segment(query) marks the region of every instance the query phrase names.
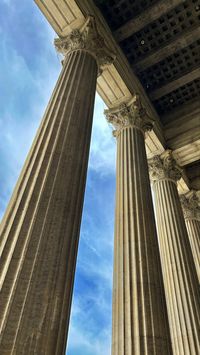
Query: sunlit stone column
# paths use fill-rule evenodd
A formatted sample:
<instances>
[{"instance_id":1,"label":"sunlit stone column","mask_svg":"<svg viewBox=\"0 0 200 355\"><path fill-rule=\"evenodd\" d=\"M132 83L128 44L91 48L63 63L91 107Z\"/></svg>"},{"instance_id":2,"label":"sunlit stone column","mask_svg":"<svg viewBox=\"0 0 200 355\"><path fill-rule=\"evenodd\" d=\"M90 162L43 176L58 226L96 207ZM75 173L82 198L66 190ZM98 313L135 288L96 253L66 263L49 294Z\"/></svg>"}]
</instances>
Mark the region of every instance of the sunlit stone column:
<instances>
[{"instance_id":1,"label":"sunlit stone column","mask_svg":"<svg viewBox=\"0 0 200 355\"><path fill-rule=\"evenodd\" d=\"M198 277L200 284L200 201L198 197L197 192L193 191L191 191L185 195L181 195L180 198L182 206L187 229L191 247L195 265Z\"/></svg>"},{"instance_id":2,"label":"sunlit stone column","mask_svg":"<svg viewBox=\"0 0 200 355\"><path fill-rule=\"evenodd\" d=\"M117 139L117 175L116 198L115 227L114 264L113 311L112 355L144 355L171 354L171 349L165 303L158 246L149 179L144 137L145 131L152 129L152 121L141 106L137 96L129 103L105 112L108 120L115 128L114 134Z\"/></svg>"},{"instance_id":3,"label":"sunlit stone column","mask_svg":"<svg viewBox=\"0 0 200 355\"><path fill-rule=\"evenodd\" d=\"M150 174L153 184L153 188L155 199L155 207L161 258L166 298L173 350L174 355L192 355L200 353L200 325L199 320L200 302L200 298L198 286L198 280L185 223L177 189L177 182L181 177L181 171L173 158L171 151L167 150L161 156L157 156L149 161L149 166Z\"/></svg>"},{"instance_id":4,"label":"sunlit stone column","mask_svg":"<svg viewBox=\"0 0 200 355\"><path fill-rule=\"evenodd\" d=\"M66 38L55 40L55 47L65 55L62 71L38 132L18 182L1 227L1 281L0 314L1 321L0 354L5 355L60 355L65 353L66 340L69 320L80 225L86 177L96 85L98 69L112 61L113 57L98 33L94 19L89 17L83 27L79 30L72 31Z\"/></svg>"}]
</instances>

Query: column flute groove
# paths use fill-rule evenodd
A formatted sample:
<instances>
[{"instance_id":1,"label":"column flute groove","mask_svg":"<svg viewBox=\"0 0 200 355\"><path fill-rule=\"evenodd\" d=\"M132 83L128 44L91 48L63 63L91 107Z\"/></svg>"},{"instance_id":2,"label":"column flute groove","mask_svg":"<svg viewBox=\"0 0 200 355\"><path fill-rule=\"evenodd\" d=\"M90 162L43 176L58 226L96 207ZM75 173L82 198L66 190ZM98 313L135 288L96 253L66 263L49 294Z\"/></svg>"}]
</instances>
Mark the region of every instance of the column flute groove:
<instances>
[{"instance_id":1,"label":"column flute groove","mask_svg":"<svg viewBox=\"0 0 200 355\"><path fill-rule=\"evenodd\" d=\"M29 168L32 166L32 161L34 161L35 156L35 152L37 153L39 150L41 142L41 137L48 141L45 136L46 132L47 131L43 128L46 126L48 128L49 123L52 118L50 111L54 107L53 103L56 99L60 93L57 89L62 79L62 85L64 85L64 76L60 75L51 99L46 110L45 114L35 138L31 149L26 160L25 164L19 179L17 183L12 197L9 204L6 212L7 212L8 212L14 219L15 215L13 212L13 208L16 204L16 200L20 200L19 196L15 197L20 194L24 193L23 186L21 185L25 185L24 176L27 172L28 170L33 171ZM12 225L8 217L8 214L6 213L5 214L1 223L0 228L0 234L4 233L6 226L8 227L8 223L10 228ZM63 90L61 89L62 93L64 94ZM8 208L11 206L12 204L12 208ZM51 128L52 126L52 121L51 123ZM1 241L1 246L2 244L2 239ZM40 154L37 155L40 156ZM2 247L1 250L3 249Z\"/></svg>"},{"instance_id":2,"label":"column flute groove","mask_svg":"<svg viewBox=\"0 0 200 355\"><path fill-rule=\"evenodd\" d=\"M197 191L191 191L184 195L181 195L180 198L182 206L187 230L190 243L194 261L198 277L199 283L200 285L200 199L199 192Z\"/></svg>"},{"instance_id":3,"label":"column flute groove","mask_svg":"<svg viewBox=\"0 0 200 355\"><path fill-rule=\"evenodd\" d=\"M23 169L22 173L19 179L19 183L17 184L18 200L13 201L13 197L11 200L14 206L8 207L8 211L10 211L10 217L12 215L13 223L9 218L5 219L7 225L4 225L4 220L2 221L1 238L2 251L1 258L2 261L0 265L1 276L5 278L5 272L3 272L1 268L5 268L6 265L9 265L9 261L12 257L12 252L14 249L13 240L17 243L16 228L18 228L18 233L20 232L18 227L22 226L23 220L26 216L25 213L27 209L30 204L30 199L34 191L35 193L39 194L39 191L37 187L37 183L38 177L37 173L33 174L34 169L39 169L41 174L45 175L45 171L47 168L49 153L47 154L48 147L52 142L55 138L56 131L54 123L56 116L52 116L50 112L43 117L47 119L46 125L48 130L49 121L53 119L51 123L50 131L47 137L44 126L45 122L44 118L37 135L38 139L33 143L33 147L30 152L28 157L27 162L29 162L29 173L28 180L24 178L23 172L27 170ZM61 93L61 100L64 90L63 83L65 80L65 76L61 74L60 78L62 78L62 85L60 89ZM13 211L18 201L18 210L15 212ZM34 161L34 165L31 166L30 162ZM57 90L55 94L58 96L59 90ZM43 135L43 140L41 143L40 139ZM7 254L9 252L10 258L8 258ZM59 78L57 86L59 85L60 81ZM3 261L6 259L7 260L7 264ZM52 130L54 126L54 134ZM37 155L35 157L35 149ZM30 185L33 181L33 186ZM1 278L1 285L3 281ZM52 107L49 105L49 109ZM26 168L26 162L24 167ZM5 246L6 242L8 244Z\"/></svg>"},{"instance_id":4,"label":"column flute groove","mask_svg":"<svg viewBox=\"0 0 200 355\"><path fill-rule=\"evenodd\" d=\"M81 29L72 31L67 37L55 40L55 46L65 57L61 74L28 157L5 216L2 222L0 238L2 244L0 267L2 271L0 305L0 354L5 355L24 355L28 354L55 355L65 354L66 342L70 312L82 209L89 151L96 84L98 72L114 60L114 56L108 49L98 31L93 17L89 17Z\"/></svg>"},{"instance_id":5,"label":"column flute groove","mask_svg":"<svg viewBox=\"0 0 200 355\"><path fill-rule=\"evenodd\" d=\"M149 170L153 185L155 200L155 206L157 221L158 233L163 274L169 321L173 351L174 355L188 355L198 354L200 350L200 328L199 317L200 303L198 281L185 224L178 194L176 183L181 178L181 170L177 165L172 155L171 151L167 150L161 156L157 156L149 161Z\"/></svg>"},{"instance_id":6,"label":"column flute groove","mask_svg":"<svg viewBox=\"0 0 200 355\"><path fill-rule=\"evenodd\" d=\"M117 164L115 238L113 289L113 320L112 355L127 355L172 354L162 278L158 244L156 232L149 178L144 138L145 131L152 128L152 121L143 108L137 95L130 102L119 107L105 112L107 119L115 127L114 134L117 139Z\"/></svg>"}]
</instances>

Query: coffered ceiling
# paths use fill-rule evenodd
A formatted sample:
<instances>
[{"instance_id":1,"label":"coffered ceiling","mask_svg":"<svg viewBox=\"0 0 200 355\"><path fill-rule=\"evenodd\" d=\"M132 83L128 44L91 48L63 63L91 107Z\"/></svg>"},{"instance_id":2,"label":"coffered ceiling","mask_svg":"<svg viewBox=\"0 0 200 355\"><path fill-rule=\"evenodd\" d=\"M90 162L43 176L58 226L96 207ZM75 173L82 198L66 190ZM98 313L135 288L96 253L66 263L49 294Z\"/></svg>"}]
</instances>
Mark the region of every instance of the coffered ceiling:
<instances>
[{"instance_id":1,"label":"coffered ceiling","mask_svg":"<svg viewBox=\"0 0 200 355\"><path fill-rule=\"evenodd\" d=\"M184 168L190 184L193 188L200 188L200 0L94 0L103 15L114 37L128 61L134 73L142 84L144 90L156 111L163 126L163 130L167 146L174 150L176 159Z\"/></svg>"},{"instance_id":2,"label":"coffered ceiling","mask_svg":"<svg viewBox=\"0 0 200 355\"><path fill-rule=\"evenodd\" d=\"M128 60L132 69L139 79L143 87L160 117L161 121L164 125L170 121L170 115L166 120L166 115L185 104L189 104L200 99L200 0L139 0L94 0L101 11L112 32L114 37Z\"/></svg>"},{"instance_id":3,"label":"coffered ceiling","mask_svg":"<svg viewBox=\"0 0 200 355\"><path fill-rule=\"evenodd\" d=\"M150 132L146 140L147 155L150 157L155 154L159 154L166 148L172 149L176 159L185 172L185 180L190 188L195 188L200 182L200 25L200 0L34 0L38 5L52 26L60 37L64 37L75 28L80 28L88 15L95 15L99 30L112 51L116 52L116 61L104 71L97 81L97 91L110 109L123 102L128 102L134 93L138 93L142 99L144 105L149 113L155 120L154 131Z\"/></svg>"}]
</instances>

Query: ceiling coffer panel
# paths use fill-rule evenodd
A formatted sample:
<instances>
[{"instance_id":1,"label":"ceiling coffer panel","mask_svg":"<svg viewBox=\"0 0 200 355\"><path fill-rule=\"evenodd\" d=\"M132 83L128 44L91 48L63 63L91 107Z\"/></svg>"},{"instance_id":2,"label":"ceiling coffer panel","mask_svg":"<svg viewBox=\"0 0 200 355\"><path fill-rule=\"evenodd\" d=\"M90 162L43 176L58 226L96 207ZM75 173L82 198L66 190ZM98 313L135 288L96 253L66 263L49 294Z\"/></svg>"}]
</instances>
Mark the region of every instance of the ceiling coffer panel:
<instances>
[{"instance_id":1,"label":"ceiling coffer panel","mask_svg":"<svg viewBox=\"0 0 200 355\"><path fill-rule=\"evenodd\" d=\"M180 106L189 103L200 97L200 0L188 0L182 1L174 0L170 2L161 0L157 1L123 0L119 1L115 0L96 0L95 3L99 7L128 61L133 71L138 77L143 87L159 115L162 123L162 116ZM144 22L144 26L135 32L133 23L143 16ZM159 8L157 19L153 16L148 18L144 14L156 12Z\"/></svg>"}]
</instances>

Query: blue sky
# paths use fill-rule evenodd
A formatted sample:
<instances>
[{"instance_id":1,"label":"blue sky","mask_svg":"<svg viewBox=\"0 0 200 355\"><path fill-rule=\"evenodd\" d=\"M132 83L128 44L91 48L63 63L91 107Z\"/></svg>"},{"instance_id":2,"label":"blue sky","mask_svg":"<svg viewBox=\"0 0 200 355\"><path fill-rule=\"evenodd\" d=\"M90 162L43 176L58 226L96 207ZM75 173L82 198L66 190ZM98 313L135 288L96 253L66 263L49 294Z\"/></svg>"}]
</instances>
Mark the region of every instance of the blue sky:
<instances>
[{"instance_id":1,"label":"blue sky","mask_svg":"<svg viewBox=\"0 0 200 355\"><path fill-rule=\"evenodd\" d=\"M21 0L1 0L0 5L0 110L0 219L3 214L44 111L60 71L61 67L59 57L56 53L52 44L55 34L33 1ZM110 355L111 327L111 303L112 281L113 246L114 205L115 183L115 152L116 148L111 129L107 124L103 115L104 104L97 94L96 99L92 139L81 233L72 310L68 344L67 355Z\"/></svg>"}]
</instances>

